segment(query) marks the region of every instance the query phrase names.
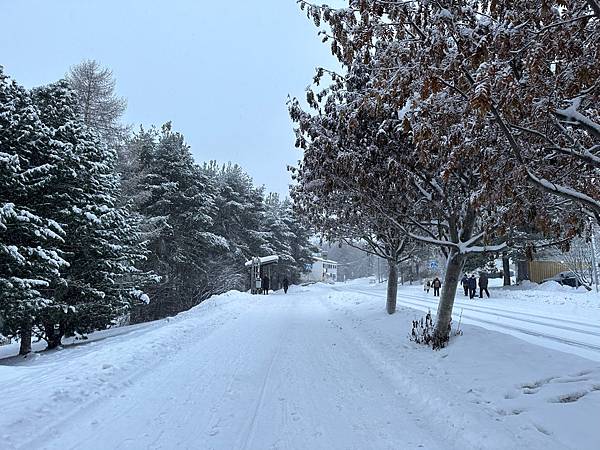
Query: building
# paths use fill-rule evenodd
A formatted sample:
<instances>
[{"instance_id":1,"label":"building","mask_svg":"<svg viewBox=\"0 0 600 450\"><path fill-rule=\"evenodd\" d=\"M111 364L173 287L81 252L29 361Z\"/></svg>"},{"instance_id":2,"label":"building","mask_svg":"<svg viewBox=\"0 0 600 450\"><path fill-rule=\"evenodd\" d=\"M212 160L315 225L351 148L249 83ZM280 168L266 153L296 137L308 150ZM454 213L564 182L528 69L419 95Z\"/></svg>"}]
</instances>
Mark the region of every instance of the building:
<instances>
[{"instance_id":1,"label":"building","mask_svg":"<svg viewBox=\"0 0 600 450\"><path fill-rule=\"evenodd\" d=\"M317 256L313 256L313 261L311 265L306 265L307 273L305 277L306 281L321 282L337 282L337 273L338 263L335 261L329 260L321 256Z\"/></svg>"}]
</instances>

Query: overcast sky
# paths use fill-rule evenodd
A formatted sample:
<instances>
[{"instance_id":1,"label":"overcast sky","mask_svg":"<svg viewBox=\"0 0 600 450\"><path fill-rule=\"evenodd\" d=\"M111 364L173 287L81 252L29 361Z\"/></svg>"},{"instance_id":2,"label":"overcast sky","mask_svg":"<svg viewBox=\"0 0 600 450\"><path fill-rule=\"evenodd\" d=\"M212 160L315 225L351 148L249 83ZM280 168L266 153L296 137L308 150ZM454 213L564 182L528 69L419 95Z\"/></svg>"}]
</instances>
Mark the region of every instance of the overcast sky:
<instances>
[{"instance_id":1,"label":"overcast sky","mask_svg":"<svg viewBox=\"0 0 600 450\"><path fill-rule=\"evenodd\" d=\"M117 81L117 93L129 100L125 120L129 124L159 125L171 119L175 130L183 133L198 163L211 159L238 162L257 182L271 190L285 195L290 179L285 167L298 161L302 154L293 147L294 137L286 106L287 95L304 97L304 89L310 83L316 66L336 67L327 45L320 42L316 29L293 0L231 0L227 1L183 0L156 1L152 0L0 0L0 62L7 74L28 88L55 81L64 76L69 67L85 59L95 59L112 70Z\"/></svg>"}]
</instances>

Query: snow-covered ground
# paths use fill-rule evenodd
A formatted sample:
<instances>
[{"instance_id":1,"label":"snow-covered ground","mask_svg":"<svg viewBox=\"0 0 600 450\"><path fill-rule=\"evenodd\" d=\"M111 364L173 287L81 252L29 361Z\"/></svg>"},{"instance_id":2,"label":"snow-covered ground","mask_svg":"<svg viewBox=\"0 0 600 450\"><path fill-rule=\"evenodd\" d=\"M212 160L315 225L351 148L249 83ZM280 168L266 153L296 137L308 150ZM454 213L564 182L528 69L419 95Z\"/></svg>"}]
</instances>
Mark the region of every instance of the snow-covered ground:
<instances>
[{"instance_id":1,"label":"snow-covered ground","mask_svg":"<svg viewBox=\"0 0 600 450\"><path fill-rule=\"evenodd\" d=\"M441 351L432 351L409 342L410 321L419 313L403 304L393 316L386 315L380 286L361 282L293 288L287 295L253 296L235 291L216 297L173 319L156 322L59 351L42 353L28 359L6 358L0 366L0 440L2 449L142 449L400 449L421 448L444 449L486 448L501 449L598 449L600 430L597 425L600 408L600 362L545 347L505 334L517 332L505 327L502 333L467 324L463 325L464 334ZM474 307L496 308L499 319L508 321L517 308L530 315L531 328L559 314L567 326L579 329L579 323L598 324L599 307L595 295L552 291L541 295L539 287L526 290L492 289L493 299L468 303ZM419 287L400 287L401 302L427 302Z\"/></svg>"},{"instance_id":2,"label":"snow-covered ground","mask_svg":"<svg viewBox=\"0 0 600 450\"><path fill-rule=\"evenodd\" d=\"M502 287L502 280L492 279L490 283L490 298L481 299L477 296L473 301L464 296L461 288L457 294L454 309L454 324L458 322L477 325L492 330L509 334L539 345L579 355L600 362L600 296L593 291L589 292L583 288L575 289L554 282L541 284L529 283L520 286ZM430 310L435 314L438 302L437 298L433 297L433 289L427 295L420 284L410 285L399 286L398 303L425 312ZM387 296L385 283L376 285L365 285L364 281L358 280L347 284L343 289L383 297Z\"/></svg>"}]
</instances>

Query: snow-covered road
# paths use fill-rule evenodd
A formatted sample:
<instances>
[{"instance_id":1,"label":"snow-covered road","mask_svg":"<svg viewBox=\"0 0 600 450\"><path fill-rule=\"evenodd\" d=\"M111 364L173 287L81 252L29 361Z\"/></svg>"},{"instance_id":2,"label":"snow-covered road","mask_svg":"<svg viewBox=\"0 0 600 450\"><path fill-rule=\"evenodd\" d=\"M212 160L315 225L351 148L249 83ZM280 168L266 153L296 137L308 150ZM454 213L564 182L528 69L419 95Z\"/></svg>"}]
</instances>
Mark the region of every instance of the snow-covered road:
<instances>
[{"instance_id":1,"label":"snow-covered road","mask_svg":"<svg viewBox=\"0 0 600 450\"><path fill-rule=\"evenodd\" d=\"M0 365L0 436L3 449L409 449L414 448L443 449L465 448L500 449L593 449L600 438L600 430L591 425L600 404L600 366L591 361L529 344L512 337L466 325L464 335L438 353L409 343L407 335L415 310L402 307L391 317L384 311L384 300L365 284L295 288L286 295L254 296L233 292L212 299L176 318L137 327L131 332L57 352L39 354L36 358Z\"/></svg>"},{"instance_id":2,"label":"snow-covered road","mask_svg":"<svg viewBox=\"0 0 600 450\"><path fill-rule=\"evenodd\" d=\"M330 311L319 302L307 302L303 295L253 297L249 303L203 339L195 341L184 353L152 370L126 390L89 410L80 418L72 418L50 430L54 438L48 441L45 434L29 443L33 448L65 449L184 448L244 449L293 448L357 448L447 448L442 436L436 436L402 394L389 380L372 381L381 378L378 370L352 341L345 338L341 327L330 321Z\"/></svg>"},{"instance_id":3,"label":"snow-covered road","mask_svg":"<svg viewBox=\"0 0 600 450\"><path fill-rule=\"evenodd\" d=\"M505 302L499 302L494 299L463 299L459 292L455 301L453 320L456 325L460 319L463 323L476 325L490 330L497 331L515 336L535 344L579 355L600 362L600 322L597 314L591 316L583 315L576 317L571 314L556 311L544 312L544 304L530 304L526 307L522 304L512 304ZM430 310L435 314L439 300L417 288L408 287L399 289L398 304L426 312ZM384 298L386 294L381 289L350 285L339 289L352 291ZM553 294L546 292L547 297ZM492 290L493 294L499 292Z\"/></svg>"}]
</instances>

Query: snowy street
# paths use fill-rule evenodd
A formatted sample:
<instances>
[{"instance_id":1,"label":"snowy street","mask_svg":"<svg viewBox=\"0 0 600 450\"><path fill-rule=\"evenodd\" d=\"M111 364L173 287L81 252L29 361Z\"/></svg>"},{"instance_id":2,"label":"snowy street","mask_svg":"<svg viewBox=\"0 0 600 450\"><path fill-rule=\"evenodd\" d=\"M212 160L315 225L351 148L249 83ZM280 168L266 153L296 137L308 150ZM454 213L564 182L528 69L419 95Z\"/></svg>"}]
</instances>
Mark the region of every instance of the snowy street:
<instances>
[{"instance_id":1,"label":"snowy street","mask_svg":"<svg viewBox=\"0 0 600 450\"><path fill-rule=\"evenodd\" d=\"M7 359L0 368L4 413L0 419L0 429L5 448L85 449L304 449L497 448L592 449L600 437L597 427L591 426L600 403L600 367L597 362L533 345L509 336L466 325L464 334L443 351L433 352L409 342L407 336L415 310L401 307L394 316L387 316L377 287L355 283L344 285L295 288L287 295L254 296L233 292L212 299L175 318L134 328L131 332L23 360ZM567 430L561 424L567 416L572 421Z\"/></svg>"},{"instance_id":2,"label":"snowy street","mask_svg":"<svg viewBox=\"0 0 600 450\"><path fill-rule=\"evenodd\" d=\"M581 289L576 291L568 287L561 287L554 283L523 291L517 287L506 289L499 289L501 280L492 280L492 298L470 300L462 294L460 287L455 300L454 315L455 325L460 319L463 323L476 325L491 330L513 335L538 345L576 354L600 362L600 315L599 300ZM421 286L404 285L399 289L398 304L426 312L430 309L435 315L438 299L430 294L426 296ZM351 286L342 288L365 294L376 295L385 299L385 284L378 287Z\"/></svg>"}]
</instances>

